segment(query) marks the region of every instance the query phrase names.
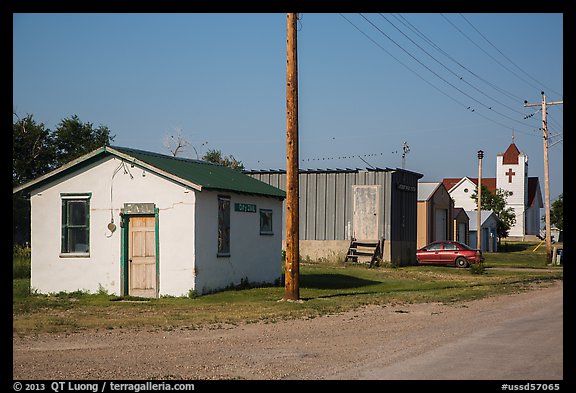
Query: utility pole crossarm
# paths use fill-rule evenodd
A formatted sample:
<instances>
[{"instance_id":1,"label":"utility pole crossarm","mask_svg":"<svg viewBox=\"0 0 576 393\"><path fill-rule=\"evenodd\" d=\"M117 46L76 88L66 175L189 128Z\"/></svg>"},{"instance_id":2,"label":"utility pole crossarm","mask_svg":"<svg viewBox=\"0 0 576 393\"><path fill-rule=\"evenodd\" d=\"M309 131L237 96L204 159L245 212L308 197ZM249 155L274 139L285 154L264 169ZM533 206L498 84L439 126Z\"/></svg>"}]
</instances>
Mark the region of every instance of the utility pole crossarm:
<instances>
[{"instance_id":1,"label":"utility pole crossarm","mask_svg":"<svg viewBox=\"0 0 576 393\"><path fill-rule=\"evenodd\" d=\"M530 107L541 106L542 104L543 103L529 104L526 101L524 104L524 107ZM558 101L554 102L546 102L546 105L556 105L563 104L563 101Z\"/></svg>"}]
</instances>

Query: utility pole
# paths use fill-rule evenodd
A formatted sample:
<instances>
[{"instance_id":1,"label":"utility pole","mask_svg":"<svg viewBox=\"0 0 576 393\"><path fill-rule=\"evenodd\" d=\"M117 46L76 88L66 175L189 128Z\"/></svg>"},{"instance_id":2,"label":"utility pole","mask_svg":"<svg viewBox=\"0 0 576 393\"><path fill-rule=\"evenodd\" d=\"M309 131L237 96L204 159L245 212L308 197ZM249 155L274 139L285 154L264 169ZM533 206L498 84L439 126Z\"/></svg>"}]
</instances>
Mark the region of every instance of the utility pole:
<instances>
[{"instance_id":1,"label":"utility pole","mask_svg":"<svg viewBox=\"0 0 576 393\"><path fill-rule=\"evenodd\" d=\"M286 189L286 250L285 273L285 285L284 300L299 300L299 168L298 145L298 85L297 62L297 34L296 25L299 16L295 13L287 13L287 68L286 91L286 144L287 148Z\"/></svg>"},{"instance_id":2,"label":"utility pole","mask_svg":"<svg viewBox=\"0 0 576 393\"><path fill-rule=\"evenodd\" d=\"M545 193L545 207L546 235L547 257L547 264L552 262L551 230L550 213L550 202L549 179L548 152L548 143L549 137L548 133L546 115L548 105L554 105L563 104L563 101L553 102L546 102L546 97L543 91L541 91L542 99L541 104L529 104L525 99L524 103L524 107L532 107L541 105L542 117L543 144L544 156L544 171Z\"/></svg>"},{"instance_id":3,"label":"utility pole","mask_svg":"<svg viewBox=\"0 0 576 393\"><path fill-rule=\"evenodd\" d=\"M478 181L477 204L477 249L481 251L482 250L481 243L481 202L482 190L481 186L482 172L482 161L484 153L481 149L478 152Z\"/></svg>"}]
</instances>

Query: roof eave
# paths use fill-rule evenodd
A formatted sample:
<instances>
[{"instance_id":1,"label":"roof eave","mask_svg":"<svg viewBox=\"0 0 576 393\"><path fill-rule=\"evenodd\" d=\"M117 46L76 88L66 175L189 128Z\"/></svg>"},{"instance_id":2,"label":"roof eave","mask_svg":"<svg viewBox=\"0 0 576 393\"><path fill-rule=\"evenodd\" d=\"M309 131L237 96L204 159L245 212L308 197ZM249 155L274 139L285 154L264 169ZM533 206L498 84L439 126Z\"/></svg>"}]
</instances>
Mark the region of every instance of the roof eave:
<instances>
[{"instance_id":1,"label":"roof eave","mask_svg":"<svg viewBox=\"0 0 576 393\"><path fill-rule=\"evenodd\" d=\"M105 152L107 148L104 146L94 150L63 165L58 168L43 175L35 179L13 188L13 194L17 193L24 190L34 188L34 186L47 180L52 177L61 173L69 169L78 164L96 156Z\"/></svg>"},{"instance_id":2,"label":"roof eave","mask_svg":"<svg viewBox=\"0 0 576 393\"><path fill-rule=\"evenodd\" d=\"M77 165L97 156L102 154L109 153L121 159L144 168L151 172L167 178L198 191L202 191L202 186L169 173L127 154L121 152L109 146L103 146L71 161L54 170L43 175L33 180L13 188L13 194L26 190L32 189L41 184L47 181L51 178L60 174L72 168Z\"/></svg>"},{"instance_id":3,"label":"roof eave","mask_svg":"<svg viewBox=\"0 0 576 393\"><path fill-rule=\"evenodd\" d=\"M160 169L143 161L139 160L134 157L127 154L121 152L111 147L107 147L107 151L108 151L116 156L129 162L142 167L150 171L192 188L198 191L202 191L203 187L202 186L182 178Z\"/></svg>"}]
</instances>

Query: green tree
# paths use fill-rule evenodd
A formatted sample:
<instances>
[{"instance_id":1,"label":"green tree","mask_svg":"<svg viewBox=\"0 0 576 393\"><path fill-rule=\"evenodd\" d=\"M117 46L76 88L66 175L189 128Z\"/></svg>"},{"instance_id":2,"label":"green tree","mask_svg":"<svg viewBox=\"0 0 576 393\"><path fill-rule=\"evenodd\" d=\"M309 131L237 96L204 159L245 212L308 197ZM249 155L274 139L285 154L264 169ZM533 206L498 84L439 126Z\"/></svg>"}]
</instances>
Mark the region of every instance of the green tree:
<instances>
[{"instance_id":1,"label":"green tree","mask_svg":"<svg viewBox=\"0 0 576 393\"><path fill-rule=\"evenodd\" d=\"M58 125L54 133L54 140L56 151L56 156L57 166L60 166L87 153L105 145L108 145L114 140L115 136L110 136L110 131L108 127L101 125L95 129L92 123L83 123L76 114L71 117L63 119Z\"/></svg>"},{"instance_id":2,"label":"green tree","mask_svg":"<svg viewBox=\"0 0 576 393\"><path fill-rule=\"evenodd\" d=\"M499 220L497 226L497 230L498 244L501 245L501 239L507 237L511 228L516 222L516 216L513 208L507 207L507 199L511 194L511 192L503 189L496 189L495 194L491 193L485 185L482 185L482 197L481 204L482 210L486 210L493 211L498 216ZM477 205L478 198L477 193L477 186L471 197Z\"/></svg>"},{"instance_id":3,"label":"green tree","mask_svg":"<svg viewBox=\"0 0 576 393\"><path fill-rule=\"evenodd\" d=\"M211 149L206 152L202 158L202 160L210 162L229 167L233 169L240 170L240 171L244 170L244 166L242 162L235 159L232 155L224 156L220 150Z\"/></svg>"},{"instance_id":4,"label":"green tree","mask_svg":"<svg viewBox=\"0 0 576 393\"><path fill-rule=\"evenodd\" d=\"M551 225L555 225L560 231L563 231L563 194L559 194L561 195L552 203L550 210L550 219ZM545 217L543 217L543 221L545 221Z\"/></svg>"},{"instance_id":5,"label":"green tree","mask_svg":"<svg viewBox=\"0 0 576 393\"><path fill-rule=\"evenodd\" d=\"M13 124L13 141L12 146L13 152L12 156L13 164L13 187L17 186L42 175L54 169L56 152L52 135L49 129L48 130L42 122L38 124L31 114L23 118L19 118L15 113L16 120Z\"/></svg>"},{"instance_id":6,"label":"green tree","mask_svg":"<svg viewBox=\"0 0 576 393\"><path fill-rule=\"evenodd\" d=\"M55 150L52 135L43 123L38 123L30 113L22 119L14 112L12 153L13 169L13 188L36 178L48 172L54 168L55 156ZM13 224L13 242L21 244L30 241L30 204L27 198L19 193L12 196Z\"/></svg>"},{"instance_id":7,"label":"green tree","mask_svg":"<svg viewBox=\"0 0 576 393\"><path fill-rule=\"evenodd\" d=\"M13 188L39 177L64 164L104 145L109 145L114 138L106 126L93 127L92 123L84 123L75 115L61 121L55 131L46 128L44 124L36 122L31 113L22 119L14 112L15 120L13 124ZM30 204L27 196L18 193L13 196L13 243L22 243L30 241Z\"/></svg>"}]
</instances>

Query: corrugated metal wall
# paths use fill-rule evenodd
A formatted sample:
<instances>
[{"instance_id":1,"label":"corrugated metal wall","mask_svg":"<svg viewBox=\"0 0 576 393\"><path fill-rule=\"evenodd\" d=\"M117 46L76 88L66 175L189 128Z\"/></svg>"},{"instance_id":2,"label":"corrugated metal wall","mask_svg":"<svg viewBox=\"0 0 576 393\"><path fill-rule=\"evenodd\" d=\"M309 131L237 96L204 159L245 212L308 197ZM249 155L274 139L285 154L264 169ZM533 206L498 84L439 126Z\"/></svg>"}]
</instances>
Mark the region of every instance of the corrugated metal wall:
<instances>
[{"instance_id":1,"label":"corrugated metal wall","mask_svg":"<svg viewBox=\"0 0 576 393\"><path fill-rule=\"evenodd\" d=\"M389 239L393 242L390 247L391 255L391 261L402 265L415 263L417 232L417 194L418 180L422 175L407 171L398 170L392 174L391 185L390 189L392 206L390 223L391 227Z\"/></svg>"},{"instance_id":2,"label":"corrugated metal wall","mask_svg":"<svg viewBox=\"0 0 576 393\"><path fill-rule=\"evenodd\" d=\"M345 170L301 171L299 179L300 213L300 239L305 240L348 240L352 234L353 210L353 185L378 185L380 194L379 199L379 236L389 240L416 242L417 192L417 183L422 174L397 169L355 170ZM286 171L247 171L246 174L283 190L286 189ZM283 239L285 236L285 214L283 214Z\"/></svg>"}]
</instances>

